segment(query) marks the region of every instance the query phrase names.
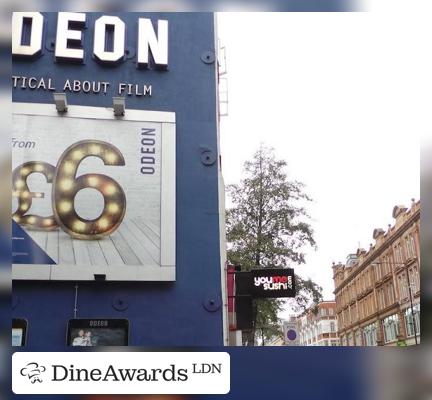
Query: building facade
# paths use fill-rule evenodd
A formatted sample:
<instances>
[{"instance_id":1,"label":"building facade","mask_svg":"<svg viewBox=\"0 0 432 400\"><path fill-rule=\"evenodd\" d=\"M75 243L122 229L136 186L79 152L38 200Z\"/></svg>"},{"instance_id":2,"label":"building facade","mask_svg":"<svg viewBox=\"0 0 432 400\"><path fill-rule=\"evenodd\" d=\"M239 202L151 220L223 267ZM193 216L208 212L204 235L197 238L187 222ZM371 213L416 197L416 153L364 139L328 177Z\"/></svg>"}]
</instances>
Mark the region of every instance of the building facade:
<instances>
[{"instance_id":1,"label":"building facade","mask_svg":"<svg viewBox=\"0 0 432 400\"><path fill-rule=\"evenodd\" d=\"M48 350L73 344L76 333L85 328L98 340L95 345L164 346L219 346L228 344L225 269L224 189L220 164L218 93L219 68L215 18L214 13L76 13L27 12L13 14L12 114L13 119L12 164L15 178L13 182L12 261L12 326L17 345ZM24 181L28 176L31 194Z\"/></svg>"},{"instance_id":2,"label":"building facade","mask_svg":"<svg viewBox=\"0 0 432 400\"><path fill-rule=\"evenodd\" d=\"M336 312L336 305L335 301L324 301L319 303L316 309L310 309L297 318L297 321L299 333L299 346L339 346L339 341L337 333L338 329L338 324Z\"/></svg>"},{"instance_id":3,"label":"building facade","mask_svg":"<svg viewBox=\"0 0 432 400\"><path fill-rule=\"evenodd\" d=\"M345 346L412 345L420 342L420 203L413 200L410 209L403 206L395 206L393 210L394 226L389 225L387 231L375 228L373 235L376 244L371 244L369 251L358 249L356 254L349 255L346 264L333 264L333 272L340 343Z\"/></svg>"}]
</instances>

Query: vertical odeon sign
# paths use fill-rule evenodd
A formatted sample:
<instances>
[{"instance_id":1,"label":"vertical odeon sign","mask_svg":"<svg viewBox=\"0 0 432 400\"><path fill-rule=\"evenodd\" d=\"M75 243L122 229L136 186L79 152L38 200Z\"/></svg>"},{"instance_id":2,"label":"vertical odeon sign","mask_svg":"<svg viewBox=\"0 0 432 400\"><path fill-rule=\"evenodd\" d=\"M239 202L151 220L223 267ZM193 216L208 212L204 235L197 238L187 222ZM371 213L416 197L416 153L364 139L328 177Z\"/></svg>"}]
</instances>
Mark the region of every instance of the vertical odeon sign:
<instances>
[{"instance_id":1,"label":"vertical odeon sign","mask_svg":"<svg viewBox=\"0 0 432 400\"><path fill-rule=\"evenodd\" d=\"M13 114L13 218L15 230L14 241L27 241L30 251L15 252L14 277L24 279L94 280L96 275L108 280L175 280L175 113L171 112L128 110L121 115L103 107L68 106L64 100L63 107L22 102L15 102ZM125 60L129 52L126 47L126 25L119 16L99 16L94 23L92 59L106 67L114 67ZM84 64L86 57L83 46L87 17L86 13L72 13L60 12L57 17L56 34L53 46L53 62L68 64ZM157 30L149 18L138 18L138 31L136 55L137 69L168 69L168 20L157 20ZM38 57L50 57L44 50L44 16L38 12L15 12L12 19L12 56L29 62ZM105 93L112 82L64 80L59 91L53 87L53 78L13 75L14 90L19 85L22 90L39 90L99 94L103 85ZM120 97L132 84L118 81L116 91ZM151 90L146 86L141 96L149 95Z\"/></svg>"}]
</instances>

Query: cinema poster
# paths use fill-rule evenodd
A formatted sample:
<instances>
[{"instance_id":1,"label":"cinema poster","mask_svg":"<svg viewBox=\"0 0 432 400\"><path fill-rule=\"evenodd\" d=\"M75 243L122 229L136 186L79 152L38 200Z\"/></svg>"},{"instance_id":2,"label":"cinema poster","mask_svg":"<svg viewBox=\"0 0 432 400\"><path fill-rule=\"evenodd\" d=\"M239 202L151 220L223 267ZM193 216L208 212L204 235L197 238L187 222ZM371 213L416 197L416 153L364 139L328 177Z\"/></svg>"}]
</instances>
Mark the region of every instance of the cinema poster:
<instances>
[{"instance_id":1,"label":"cinema poster","mask_svg":"<svg viewBox=\"0 0 432 400\"><path fill-rule=\"evenodd\" d=\"M124 116L115 116L112 108L68 106L66 113L59 113L54 104L14 103L12 146L12 175L13 279L64 280L171 281L175 278L175 113L126 109Z\"/></svg>"}]
</instances>

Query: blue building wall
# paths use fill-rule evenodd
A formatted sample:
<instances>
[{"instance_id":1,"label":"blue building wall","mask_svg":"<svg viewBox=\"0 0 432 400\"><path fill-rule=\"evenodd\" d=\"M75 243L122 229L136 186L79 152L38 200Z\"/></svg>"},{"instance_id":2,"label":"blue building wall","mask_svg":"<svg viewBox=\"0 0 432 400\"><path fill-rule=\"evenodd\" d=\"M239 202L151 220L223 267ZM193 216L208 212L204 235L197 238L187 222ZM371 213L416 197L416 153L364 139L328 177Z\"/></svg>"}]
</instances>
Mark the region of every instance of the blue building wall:
<instances>
[{"instance_id":1,"label":"blue building wall","mask_svg":"<svg viewBox=\"0 0 432 400\"><path fill-rule=\"evenodd\" d=\"M52 78L56 86L68 79L139 83L153 86L153 97L126 97L126 108L176 112L176 156L177 248L176 252L177 282L78 282L78 318L127 318L130 322L130 345L151 346L183 346L196 345L217 346L223 344L219 239L218 163L206 167L201 161L202 148L207 148L217 154L216 63L203 63L201 56L207 52L215 53L214 15L210 13L117 13L127 25L126 45L132 57L114 68L99 65L92 57L94 22L102 13L87 13L87 27L84 32L85 63L81 65L56 63L51 42L55 41L57 13L43 13L45 18L45 47L42 55L33 61L13 60L13 75ZM63 346L66 342L67 321L74 316L75 282L37 281L13 281L13 317L28 319L28 347ZM136 68L135 59L138 17L147 17L155 21L166 18L169 22L169 71L144 70ZM113 86L108 94L67 93L69 104L103 107L112 107ZM53 103L52 92L15 88L13 92L13 102ZM119 312L115 304L120 298L127 308ZM216 300L216 306L204 307L210 299Z\"/></svg>"}]
</instances>

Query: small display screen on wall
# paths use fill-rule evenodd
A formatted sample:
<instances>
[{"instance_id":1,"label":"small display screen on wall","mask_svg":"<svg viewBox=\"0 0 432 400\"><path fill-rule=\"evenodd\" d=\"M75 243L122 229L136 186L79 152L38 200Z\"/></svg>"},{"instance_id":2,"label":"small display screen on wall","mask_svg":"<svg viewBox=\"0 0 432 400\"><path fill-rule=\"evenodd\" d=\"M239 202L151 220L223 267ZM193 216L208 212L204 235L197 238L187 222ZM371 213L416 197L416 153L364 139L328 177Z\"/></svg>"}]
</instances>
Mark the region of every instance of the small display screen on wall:
<instances>
[{"instance_id":1,"label":"small display screen on wall","mask_svg":"<svg viewBox=\"0 0 432 400\"><path fill-rule=\"evenodd\" d=\"M129 322L125 319L73 319L68 322L67 345L76 347L77 346L83 346L87 347L92 346L128 346L129 326Z\"/></svg>"}]
</instances>

